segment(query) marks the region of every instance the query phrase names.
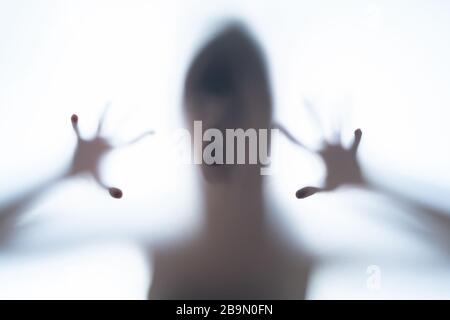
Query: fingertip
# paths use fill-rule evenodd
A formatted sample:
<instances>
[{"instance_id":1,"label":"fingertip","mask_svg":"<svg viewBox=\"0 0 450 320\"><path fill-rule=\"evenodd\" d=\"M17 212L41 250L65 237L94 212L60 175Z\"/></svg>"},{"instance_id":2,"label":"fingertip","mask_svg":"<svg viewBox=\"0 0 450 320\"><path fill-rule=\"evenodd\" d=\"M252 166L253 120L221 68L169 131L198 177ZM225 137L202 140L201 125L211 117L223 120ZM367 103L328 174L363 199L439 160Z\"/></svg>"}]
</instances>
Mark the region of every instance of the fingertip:
<instances>
[{"instance_id":1,"label":"fingertip","mask_svg":"<svg viewBox=\"0 0 450 320\"><path fill-rule=\"evenodd\" d=\"M355 130L355 133L354 131L355 136L359 136L359 138L362 134L362 130L359 128Z\"/></svg>"},{"instance_id":2,"label":"fingertip","mask_svg":"<svg viewBox=\"0 0 450 320\"><path fill-rule=\"evenodd\" d=\"M319 191L319 189L314 187L304 187L296 192L296 197L299 199L303 199L312 195Z\"/></svg>"},{"instance_id":3,"label":"fingertip","mask_svg":"<svg viewBox=\"0 0 450 320\"><path fill-rule=\"evenodd\" d=\"M78 116L75 114L74 113L71 117L71 122L74 124L78 123Z\"/></svg>"},{"instance_id":4,"label":"fingertip","mask_svg":"<svg viewBox=\"0 0 450 320\"><path fill-rule=\"evenodd\" d=\"M109 187L109 192L112 197L118 199L122 198L123 194L123 193L120 189L112 187L110 189Z\"/></svg>"},{"instance_id":5,"label":"fingertip","mask_svg":"<svg viewBox=\"0 0 450 320\"><path fill-rule=\"evenodd\" d=\"M297 199L302 199L308 196L306 188L303 188L299 190L295 193Z\"/></svg>"}]
</instances>

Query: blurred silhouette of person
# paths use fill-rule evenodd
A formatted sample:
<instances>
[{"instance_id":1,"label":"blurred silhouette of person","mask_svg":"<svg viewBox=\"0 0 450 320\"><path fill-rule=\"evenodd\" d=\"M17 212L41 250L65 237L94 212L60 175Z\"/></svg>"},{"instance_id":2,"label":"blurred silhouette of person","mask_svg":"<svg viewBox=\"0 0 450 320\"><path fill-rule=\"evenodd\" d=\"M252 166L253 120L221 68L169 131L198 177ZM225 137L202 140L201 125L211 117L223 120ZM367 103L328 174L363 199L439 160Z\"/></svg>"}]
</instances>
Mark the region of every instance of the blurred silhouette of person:
<instances>
[{"instance_id":1,"label":"blurred silhouette of person","mask_svg":"<svg viewBox=\"0 0 450 320\"><path fill-rule=\"evenodd\" d=\"M312 266L311 257L301 248L293 247L268 220L263 187L263 176L259 173L263 164L204 164L200 165L205 225L200 233L181 244L175 243L157 248L151 252L154 269L149 298L164 299L304 299L309 272ZM183 109L187 125L192 133L194 120L202 121L203 129L215 128L224 133L228 128L257 129L279 128L292 142L302 147L307 148L282 126L272 121L272 99L269 78L263 54L259 46L242 26L233 24L220 32L204 45L193 59L185 79ZM354 140L350 148L345 148L339 143L325 141L323 147L315 152L320 156L326 167L327 175L323 187L307 186L296 191L297 198L303 199L320 192L333 191L344 185L351 184L384 193L403 203L411 206L416 215L430 224L428 237L437 239L447 253L450 245L449 233L450 221L448 212L435 209L403 196L374 186L365 178L357 158L357 152L363 132L358 128L354 133ZM8 203L0 205L0 245L17 233L17 219L40 196L63 180L80 175L89 175L114 198L121 198L123 194L120 189L106 185L99 175L99 165L104 156L117 147L101 135L105 112L100 120L95 136L90 139L83 138L79 131L77 114L70 118L77 140L77 144L70 166L61 174L20 195ZM133 143L154 132L148 131L128 143ZM196 152L201 153L205 147L204 143Z\"/></svg>"},{"instance_id":2,"label":"blurred silhouette of person","mask_svg":"<svg viewBox=\"0 0 450 320\"><path fill-rule=\"evenodd\" d=\"M179 245L175 244L157 249L153 254L154 274L149 297L155 299L304 299L310 260L300 248L291 248L266 220L267 211L263 194L263 178L260 173L261 164L210 164L202 163L201 167L205 225L202 231L196 237ZM243 27L234 24L227 27L214 37L197 53L187 73L184 89L184 111L187 124L192 133L194 121L202 121L203 129L218 128L224 135L227 128L256 129L270 129L272 120L272 97L266 65L260 48ZM193 150L201 154L203 150ZM223 149L225 159L227 150Z\"/></svg>"}]
</instances>

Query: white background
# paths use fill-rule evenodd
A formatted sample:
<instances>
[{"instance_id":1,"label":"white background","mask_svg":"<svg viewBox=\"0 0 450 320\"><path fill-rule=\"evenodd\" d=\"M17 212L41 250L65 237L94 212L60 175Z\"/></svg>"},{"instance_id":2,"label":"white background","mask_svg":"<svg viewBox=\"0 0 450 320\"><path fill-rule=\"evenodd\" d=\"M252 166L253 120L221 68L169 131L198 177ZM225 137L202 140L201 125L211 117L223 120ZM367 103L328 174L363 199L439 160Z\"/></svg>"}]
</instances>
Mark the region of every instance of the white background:
<instances>
[{"instance_id":1,"label":"white background","mask_svg":"<svg viewBox=\"0 0 450 320\"><path fill-rule=\"evenodd\" d=\"M145 246L193 232L201 222L194 168L177 166L167 158L171 147L167 137L182 124L180 98L184 73L195 50L207 36L228 18L239 19L250 28L265 49L272 77L277 119L312 147L318 144L320 132L303 107L306 98L318 109L328 129L342 120L344 143L349 143L353 130L358 126L364 131L359 156L364 170L374 183L450 212L450 151L448 147L450 106L450 3L444 0L420 1L202 1L0 0L0 204L22 190L28 189L57 174L68 164L75 145L69 117L73 113L79 114L81 131L87 136L92 133L105 102L112 104L105 131L116 141L124 140L152 127L158 134L134 146L114 153L103 162L102 171L107 181L124 189L125 197L119 201L112 199L91 181L82 178L62 183L41 197L22 219L31 224L13 240L13 246L0 252L0 298L144 298L151 279L151 267ZM281 140L277 141L277 174L268 178L268 194L275 205L272 214L294 241L303 242L324 261L312 276L307 298L450 298L449 254L402 225L415 223L411 210L382 195L350 188L300 201L292 196L298 188L307 185L320 185L324 169L318 158ZM375 264L381 269L381 289L368 290L366 268ZM400 219L398 224L392 223L393 217Z\"/></svg>"}]
</instances>

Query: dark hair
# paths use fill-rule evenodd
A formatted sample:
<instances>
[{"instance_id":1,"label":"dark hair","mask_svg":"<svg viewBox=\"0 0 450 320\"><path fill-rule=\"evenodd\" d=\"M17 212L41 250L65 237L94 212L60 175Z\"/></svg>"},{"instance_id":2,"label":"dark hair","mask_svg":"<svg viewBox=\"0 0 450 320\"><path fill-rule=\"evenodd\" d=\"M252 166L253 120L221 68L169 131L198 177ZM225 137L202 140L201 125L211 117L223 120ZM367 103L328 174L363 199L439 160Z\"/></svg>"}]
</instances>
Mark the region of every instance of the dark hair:
<instances>
[{"instance_id":1,"label":"dark hair","mask_svg":"<svg viewBox=\"0 0 450 320\"><path fill-rule=\"evenodd\" d=\"M203 46L196 55L189 69L185 80L184 95L185 101L193 99L195 102L200 97L207 95L223 97L236 97L240 95L250 82L258 89L258 94L264 95L268 102L263 106L267 110L260 110L266 112L271 113L271 100L270 87L266 65L264 56L259 46L243 26L237 24L233 24L226 27Z\"/></svg>"}]
</instances>

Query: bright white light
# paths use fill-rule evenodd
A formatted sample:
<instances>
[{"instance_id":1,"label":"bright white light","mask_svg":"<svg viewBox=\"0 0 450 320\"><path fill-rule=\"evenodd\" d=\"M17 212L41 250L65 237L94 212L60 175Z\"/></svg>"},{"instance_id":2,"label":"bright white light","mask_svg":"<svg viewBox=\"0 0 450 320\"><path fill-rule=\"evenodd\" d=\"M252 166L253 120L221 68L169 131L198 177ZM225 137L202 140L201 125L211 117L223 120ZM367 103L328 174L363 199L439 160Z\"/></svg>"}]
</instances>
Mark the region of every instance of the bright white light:
<instances>
[{"instance_id":1,"label":"bright white light","mask_svg":"<svg viewBox=\"0 0 450 320\"><path fill-rule=\"evenodd\" d=\"M450 5L444 2L378 1L241 1L148 1L140 0L28 1L0 2L0 142L1 154L0 203L18 190L30 187L60 171L68 163L75 142L68 119L73 112L79 114L82 133L91 134L105 103L110 100L112 107L105 131L117 140L126 139L149 128L155 129L157 134L128 149L120 150L105 161L103 171L107 180L125 191L124 201L115 201L88 181L80 179L65 183L41 199L26 218L44 225L16 242L23 249L40 245L48 250L54 242L76 243L78 238L95 239L97 235L112 234L111 238L159 240L194 230L200 221L194 172L174 167L162 156L167 136L182 124L179 102L184 72L195 49L224 18L235 17L247 23L260 40L266 52L271 71L276 105L275 118L312 146L318 145L322 133L303 107L305 99L317 107L324 122L326 136L337 119L343 119L344 142L349 144L354 127L361 127L364 133L359 156L369 176L378 183L399 189L414 185L407 193L441 207L450 208L441 195L450 188L450 150L447 146L450 93L450 42L446 41L450 30ZM317 252L322 254L378 252L379 256L398 255L401 269L402 254L415 261L424 256L438 259L439 254L412 235L381 221L374 221L369 217L382 211L401 217L404 210L389 202L380 209L378 197L348 190L302 202L292 196L298 187L321 184L324 169L317 158L280 140L278 161L283 164L277 175L270 178L269 185L282 210L274 212L297 241L303 240ZM74 283L89 283L90 297L118 298L144 297L149 278L142 257L131 247L113 242L105 255L102 248L95 246L41 259L0 256L1 297L50 298L83 297L84 287ZM377 263L362 257L361 268L333 267L331 272L319 271L314 275L310 297L339 297L340 285L346 281L364 281L365 264ZM405 291L399 283L430 271L424 267L407 273L393 272L381 297L400 297ZM439 281L449 273L440 270L440 276L418 284L417 288L438 288L439 296L448 298L450 293ZM344 297L355 297L363 289L353 284ZM91 282L107 265L114 266L97 281ZM340 279L330 292L330 275ZM71 292L63 291L68 280L73 287ZM411 179L424 184L410 184ZM28 270L23 263L34 265Z\"/></svg>"}]
</instances>

